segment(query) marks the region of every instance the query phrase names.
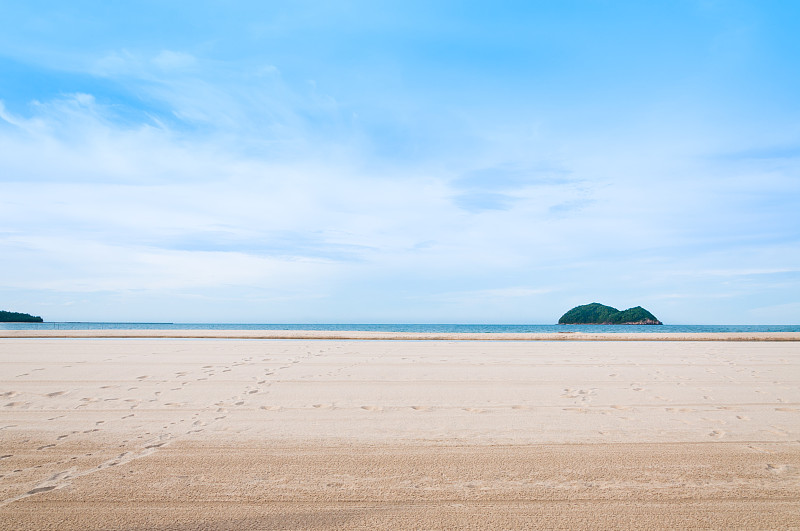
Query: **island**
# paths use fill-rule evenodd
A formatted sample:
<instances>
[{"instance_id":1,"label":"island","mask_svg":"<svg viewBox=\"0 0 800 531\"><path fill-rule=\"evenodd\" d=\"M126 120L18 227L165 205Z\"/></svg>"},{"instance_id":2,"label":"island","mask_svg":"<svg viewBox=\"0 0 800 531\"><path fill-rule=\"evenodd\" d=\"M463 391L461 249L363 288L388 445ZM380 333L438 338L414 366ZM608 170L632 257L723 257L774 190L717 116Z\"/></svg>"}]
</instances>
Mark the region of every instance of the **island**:
<instances>
[{"instance_id":1,"label":"island","mask_svg":"<svg viewBox=\"0 0 800 531\"><path fill-rule=\"evenodd\" d=\"M568 311L559 319L558 324L586 324L609 325L663 325L654 315L640 306L635 307L620 311L612 307L597 303L592 303L575 307Z\"/></svg>"},{"instance_id":2,"label":"island","mask_svg":"<svg viewBox=\"0 0 800 531\"><path fill-rule=\"evenodd\" d=\"M23 313L4 311L0 311L0 322L43 322L42 318L38 316L34 316L29 314Z\"/></svg>"}]
</instances>

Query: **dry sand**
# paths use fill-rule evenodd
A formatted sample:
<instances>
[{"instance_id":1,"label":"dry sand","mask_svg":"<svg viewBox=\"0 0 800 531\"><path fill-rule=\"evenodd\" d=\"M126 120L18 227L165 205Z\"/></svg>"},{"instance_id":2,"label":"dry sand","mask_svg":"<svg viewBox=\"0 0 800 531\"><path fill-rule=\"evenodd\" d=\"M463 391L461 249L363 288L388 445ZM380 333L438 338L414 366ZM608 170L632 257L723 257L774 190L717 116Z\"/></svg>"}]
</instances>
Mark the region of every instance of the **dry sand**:
<instances>
[{"instance_id":1,"label":"dry sand","mask_svg":"<svg viewBox=\"0 0 800 531\"><path fill-rule=\"evenodd\" d=\"M800 528L800 338L783 334L760 337L692 337L700 341L630 341L630 336L574 341L431 341L289 340L237 339L54 339L2 331L0 355L0 529L239 529L736 528L757 529Z\"/></svg>"}]
</instances>

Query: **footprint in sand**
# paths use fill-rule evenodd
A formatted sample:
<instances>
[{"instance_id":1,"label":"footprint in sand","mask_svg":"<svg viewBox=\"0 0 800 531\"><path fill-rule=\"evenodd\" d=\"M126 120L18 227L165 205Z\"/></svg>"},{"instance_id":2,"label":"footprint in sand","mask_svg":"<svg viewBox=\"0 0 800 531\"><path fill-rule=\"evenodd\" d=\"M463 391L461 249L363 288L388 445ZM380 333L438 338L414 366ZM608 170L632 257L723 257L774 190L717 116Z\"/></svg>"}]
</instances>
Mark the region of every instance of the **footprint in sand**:
<instances>
[{"instance_id":1,"label":"footprint in sand","mask_svg":"<svg viewBox=\"0 0 800 531\"><path fill-rule=\"evenodd\" d=\"M736 418L740 420L748 421L752 419L751 418L745 415L737 415Z\"/></svg>"},{"instance_id":2,"label":"footprint in sand","mask_svg":"<svg viewBox=\"0 0 800 531\"><path fill-rule=\"evenodd\" d=\"M530 407L523 405L514 405L510 407L512 408L510 409L517 410L529 410L530 408Z\"/></svg>"},{"instance_id":3,"label":"footprint in sand","mask_svg":"<svg viewBox=\"0 0 800 531\"><path fill-rule=\"evenodd\" d=\"M765 430L769 433L783 437L786 437L788 434L788 432L778 426L770 425L771 430Z\"/></svg>"},{"instance_id":4,"label":"footprint in sand","mask_svg":"<svg viewBox=\"0 0 800 531\"><path fill-rule=\"evenodd\" d=\"M15 391L10 391L0 394L0 397L8 398L12 398L19 395L19 393Z\"/></svg>"},{"instance_id":5,"label":"footprint in sand","mask_svg":"<svg viewBox=\"0 0 800 531\"><path fill-rule=\"evenodd\" d=\"M610 407L613 409L622 411L632 409L628 406L620 405L611 405Z\"/></svg>"},{"instance_id":6,"label":"footprint in sand","mask_svg":"<svg viewBox=\"0 0 800 531\"><path fill-rule=\"evenodd\" d=\"M430 407L426 406L411 406L411 410L412 409L416 411L429 411L430 409Z\"/></svg>"},{"instance_id":7,"label":"footprint in sand","mask_svg":"<svg viewBox=\"0 0 800 531\"><path fill-rule=\"evenodd\" d=\"M282 409L281 406L268 406L264 405L266 406L260 406L260 409L270 411L279 411Z\"/></svg>"},{"instance_id":8,"label":"footprint in sand","mask_svg":"<svg viewBox=\"0 0 800 531\"><path fill-rule=\"evenodd\" d=\"M795 471L795 467L786 464L780 465L771 464L767 464L766 469L771 473L776 474L780 474L791 473Z\"/></svg>"},{"instance_id":9,"label":"footprint in sand","mask_svg":"<svg viewBox=\"0 0 800 531\"><path fill-rule=\"evenodd\" d=\"M707 436L719 439L724 437L726 432L721 430L712 430Z\"/></svg>"},{"instance_id":10,"label":"footprint in sand","mask_svg":"<svg viewBox=\"0 0 800 531\"><path fill-rule=\"evenodd\" d=\"M315 404L311 407L318 409L329 409L333 407L333 405L331 404Z\"/></svg>"},{"instance_id":11,"label":"footprint in sand","mask_svg":"<svg viewBox=\"0 0 800 531\"><path fill-rule=\"evenodd\" d=\"M464 410L465 411L473 413L487 413L488 411L487 409L479 408L475 408L470 407L466 408L463 408Z\"/></svg>"},{"instance_id":12,"label":"footprint in sand","mask_svg":"<svg viewBox=\"0 0 800 531\"><path fill-rule=\"evenodd\" d=\"M55 397L60 396L66 394L66 391L56 391L58 392L54 392L48 393L45 395L48 397Z\"/></svg>"},{"instance_id":13,"label":"footprint in sand","mask_svg":"<svg viewBox=\"0 0 800 531\"><path fill-rule=\"evenodd\" d=\"M28 495L32 495L37 494L42 492L46 492L52 490L56 488L56 486L46 486L42 487L38 487L31 490L26 493Z\"/></svg>"},{"instance_id":14,"label":"footprint in sand","mask_svg":"<svg viewBox=\"0 0 800 531\"><path fill-rule=\"evenodd\" d=\"M361 409L369 411L376 412L383 411L383 408L379 406L365 405L366 406L361 406Z\"/></svg>"},{"instance_id":15,"label":"footprint in sand","mask_svg":"<svg viewBox=\"0 0 800 531\"><path fill-rule=\"evenodd\" d=\"M756 446L750 445L748 445L748 448L758 453L772 454L773 453L771 450L764 448Z\"/></svg>"}]
</instances>

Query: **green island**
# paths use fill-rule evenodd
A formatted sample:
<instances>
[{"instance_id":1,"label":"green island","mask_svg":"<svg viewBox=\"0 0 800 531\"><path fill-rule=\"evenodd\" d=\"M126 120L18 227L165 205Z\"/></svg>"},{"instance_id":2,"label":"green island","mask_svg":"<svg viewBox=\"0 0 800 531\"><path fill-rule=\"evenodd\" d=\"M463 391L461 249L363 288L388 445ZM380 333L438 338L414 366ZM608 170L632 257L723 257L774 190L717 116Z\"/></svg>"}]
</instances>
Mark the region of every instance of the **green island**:
<instances>
[{"instance_id":1,"label":"green island","mask_svg":"<svg viewBox=\"0 0 800 531\"><path fill-rule=\"evenodd\" d=\"M591 303L573 308L567 312L559 319L558 324L587 324L610 325L663 325L654 315L640 306L638 306L621 311L609 306L597 303Z\"/></svg>"},{"instance_id":2,"label":"green island","mask_svg":"<svg viewBox=\"0 0 800 531\"><path fill-rule=\"evenodd\" d=\"M4 311L0 311L0 322L43 322L42 318L38 316L34 316L29 314L23 313Z\"/></svg>"}]
</instances>

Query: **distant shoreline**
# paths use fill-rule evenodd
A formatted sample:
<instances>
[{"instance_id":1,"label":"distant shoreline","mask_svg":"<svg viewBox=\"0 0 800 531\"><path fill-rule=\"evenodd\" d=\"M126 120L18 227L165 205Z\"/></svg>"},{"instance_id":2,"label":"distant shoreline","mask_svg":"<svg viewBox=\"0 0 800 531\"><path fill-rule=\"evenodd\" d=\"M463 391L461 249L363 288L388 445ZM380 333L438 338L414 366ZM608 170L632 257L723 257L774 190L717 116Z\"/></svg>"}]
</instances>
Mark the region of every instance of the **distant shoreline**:
<instances>
[{"instance_id":1,"label":"distant shoreline","mask_svg":"<svg viewBox=\"0 0 800 531\"><path fill-rule=\"evenodd\" d=\"M713 333L704 332L694 333L596 333L574 332L536 333L469 333L403 332L300 330L254 330L186 329L181 330L135 329L53 330L30 330L0 330L0 338L34 338L139 339L243 339L324 340L351 340L472 341L800 341L800 332L735 332Z\"/></svg>"}]
</instances>

